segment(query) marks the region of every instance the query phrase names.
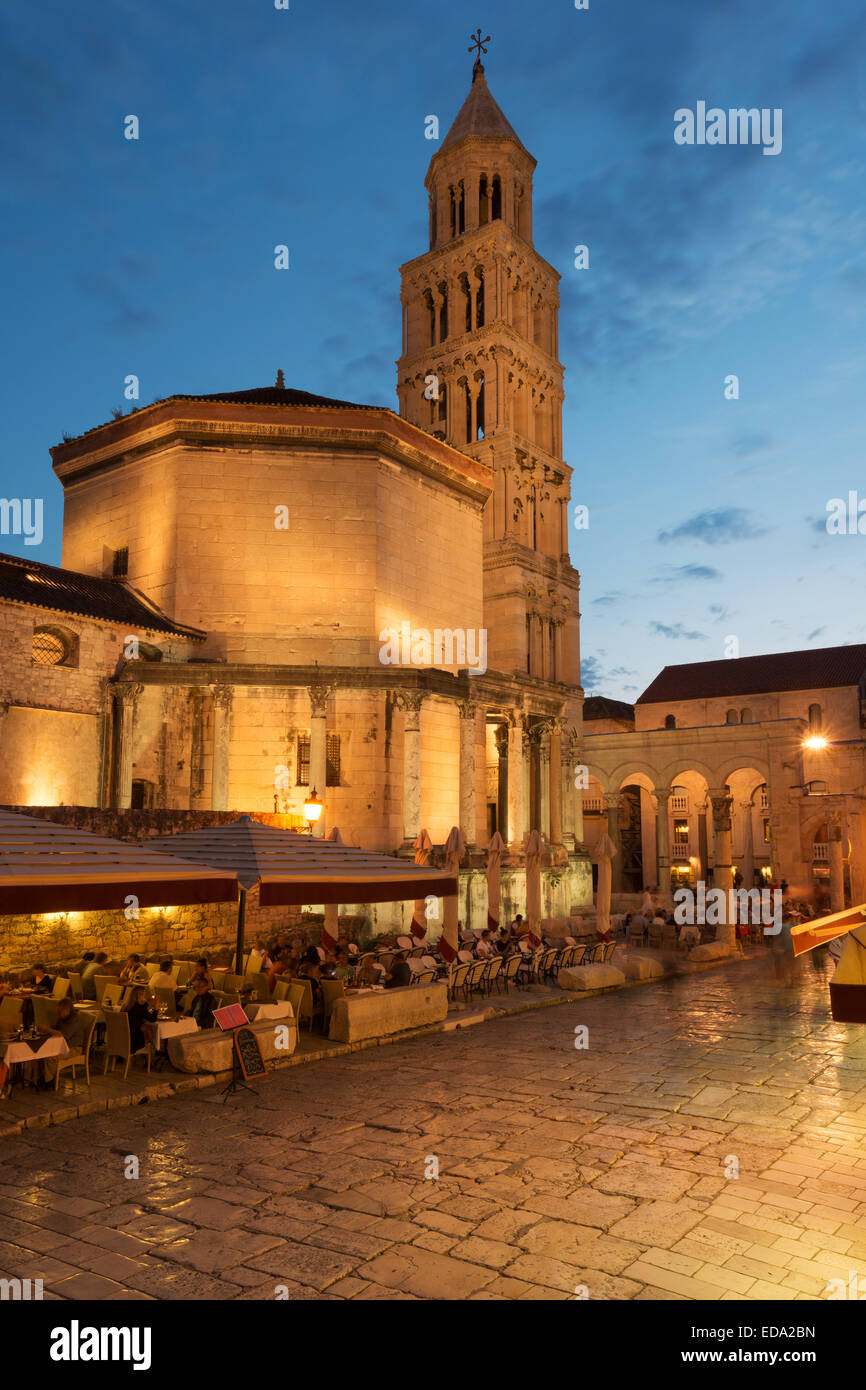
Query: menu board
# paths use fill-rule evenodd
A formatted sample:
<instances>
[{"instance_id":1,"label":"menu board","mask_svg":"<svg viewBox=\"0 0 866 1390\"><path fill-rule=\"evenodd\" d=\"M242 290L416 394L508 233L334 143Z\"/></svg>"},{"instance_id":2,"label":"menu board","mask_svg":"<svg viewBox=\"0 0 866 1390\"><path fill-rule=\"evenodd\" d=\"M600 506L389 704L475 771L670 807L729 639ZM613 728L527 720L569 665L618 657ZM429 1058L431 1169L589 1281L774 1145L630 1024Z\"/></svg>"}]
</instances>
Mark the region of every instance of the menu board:
<instances>
[{"instance_id":1,"label":"menu board","mask_svg":"<svg viewBox=\"0 0 866 1390\"><path fill-rule=\"evenodd\" d=\"M234 1043L241 1069L246 1080L256 1077L266 1075L267 1071L256 1036L249 1027L240 1027L234 1035Z\"/></svg>"},{"instance_id":2,"label":"menu board","mask_svg":"<svg viewBox=\"0 0 866 1390\"><path fill-rule=\"evenodd\" d=\"M219 1008L214 1011L214 1020L223 1031L246 1025L249 1021L245 1011L239 1003Z\"/></svg>"}]
</instances>

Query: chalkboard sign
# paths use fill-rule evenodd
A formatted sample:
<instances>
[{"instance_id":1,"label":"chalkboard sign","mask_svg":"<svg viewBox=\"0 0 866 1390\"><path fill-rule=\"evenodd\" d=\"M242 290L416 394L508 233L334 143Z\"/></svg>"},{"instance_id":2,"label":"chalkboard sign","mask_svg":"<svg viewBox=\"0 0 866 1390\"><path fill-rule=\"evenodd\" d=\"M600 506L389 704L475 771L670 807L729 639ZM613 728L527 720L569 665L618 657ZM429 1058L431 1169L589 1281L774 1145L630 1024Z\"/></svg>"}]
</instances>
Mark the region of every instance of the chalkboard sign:
<instances>
[{"instance_id":1,"label":"chalkboard sign","mask_svg":"<svg viewBox=\"0 0 866 1390\"><path fill-rule=\"evenodd\" d=\"M234 1036L234 1042L238 1059L245 1080L266 1075L267 1071L256 1036L249 1027L242 1027L237 1030Z\"/></svg>"}]
</instances>

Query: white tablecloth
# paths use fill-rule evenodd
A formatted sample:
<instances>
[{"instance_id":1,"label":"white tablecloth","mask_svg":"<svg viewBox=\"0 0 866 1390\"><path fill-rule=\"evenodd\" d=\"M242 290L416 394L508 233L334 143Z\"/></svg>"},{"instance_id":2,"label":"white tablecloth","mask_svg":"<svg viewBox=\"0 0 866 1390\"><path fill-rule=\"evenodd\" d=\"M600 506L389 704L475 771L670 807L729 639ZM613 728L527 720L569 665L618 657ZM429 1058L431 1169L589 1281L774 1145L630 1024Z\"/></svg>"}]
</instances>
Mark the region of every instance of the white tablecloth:
<instances>
[{"instance_id":1,"label":"white tablecloth","mask_svg":"<svg viewBox=\"0 0 866 1390\"><path fill-rule=\"evenodd\" d=\"M55 1056L68 1055L69 1049L64 1037L58 1036L49 1036L35 1052L27 1042L10 1042L3 1053L3 1061L7 1064L32 1062Z\"/></svg>"},{"instance_id":2,"label":"white tablecloth","mask_svg":"<svg viewBox=\"0 0 866 1390\"><path fill-rule=\"evenodd\" d=\"M198 1031L198 1025L193 1017L174 1020L161 1020L148 1025L152 1032L154 1045L157 1050L161 1050L167 1038Z\"/></svg>"},{"instance_id":3,"label":"white tablecloth","mask_svg":"<svg viewBox=\"0 0 866 1390\"><path fill-rule=\"evenodd\" d=\"M270 1003L251 1003L246 1009L247 1017L252 1021L260 1022L270 1019L294 1017L291 1003L287 1000Z\"/></svg>"}]
</instances>

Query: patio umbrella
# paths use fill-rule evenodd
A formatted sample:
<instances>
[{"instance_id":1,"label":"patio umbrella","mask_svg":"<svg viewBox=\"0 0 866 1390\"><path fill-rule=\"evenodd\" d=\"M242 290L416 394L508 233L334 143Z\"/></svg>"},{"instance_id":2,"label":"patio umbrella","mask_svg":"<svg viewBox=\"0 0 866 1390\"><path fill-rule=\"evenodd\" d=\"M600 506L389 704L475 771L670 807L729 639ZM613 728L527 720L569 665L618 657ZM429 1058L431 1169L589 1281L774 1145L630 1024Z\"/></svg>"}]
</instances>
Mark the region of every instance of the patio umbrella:
<instances>
[{"instance_id":1,"label":"patio umbrella","mask_svg":"<svg viewBox=\"0 0 866 1390\"><path fill-rule=\"evenodd\" d=\"M325 903L324 908L324 917L321 946L327 951L336 949L339 937L339 926L338 922L339 904L335 903ZM343 841L338 827L334 826L327 834L325 838L327 842L342 845Z\"/></svg>"},{"instance_id":2,"label":"patio umbrella","mask_svg":"<svg viewBox=\"0 0 866 1390\"><path fill-rule=\"evenodd\" d=\"M412 921L410 931L413 938L421 941L427 933L426 898L415 899ZM414 842L414 861L417 866L423 867L428 865L433 846L429 835L426 829L422 829Z\"/></svg>"},{"instance_id":3,"label":"patio umbrella","mask_svg":"<svg viewBox=\"0 0 866 1390\"><path fill-rule=\"evenodd\" d=\"M592 856L598 867L596 902L596 934L603 935L610 931L610 917L612 874L612 860L618 851L614 843L605 830L595 844Z\"/></svg>"},{"instance_id":4,"label":"patio umbrella","mask_svg":"<svg viewBox=\"0 0 866 1390\"><path fill-rule=\"evenodd\" d=\"M489 842L486 873L488 905L487 914L487 928L495 933L499 931L501 910L500 903L500 888L501 860L505 845L500 833L496 831Z\"/></svg>"},{"instance_id":5,"label":"patio umbrella","mask_svg":"<svg viewBox=\"0 0 866 1390\"><path fill-rule=\"evenodd\" d=\"M443 960L450 964L456 959L459 945L458 930L458 905L457 888L459 884L459 862L465 852L465 840L458 827L453 827L444 846L445 862L445 872L455 880L455 890L444 898L444 919L443 930L439 945L439 953Z\"/></svg>"},{"instance_id":6,"label":"patio umbrella","mask_svg":"<svg viewBox=\"0 0 866 1390\"><path fill-rule=\"evenodd\" d=\"M253 821L248 815L236 821L147 842L156 849L175 852L196 863L234 870L242 889L238 926L238 958L243 956L244 903L247 891L258 885L260 906L388 902L407 901L420 895L457 893L457 883L454 877L433 868L420 868L384 854L378 854Z\"/></svg>"},{"instance_id":7,"label":"patio umbrella","mask_svg":"<svg viewBox=\"0 0 866 1390\"><path fill-rule=\"evenodd\" d=\"M528 836L524 846L526 870L527 915L529 924L529 935L532 946L537 948L541 943L541 883L540 860L543 847L541 837L537 830L532 830Z\"/></svg>"}]
</instances>

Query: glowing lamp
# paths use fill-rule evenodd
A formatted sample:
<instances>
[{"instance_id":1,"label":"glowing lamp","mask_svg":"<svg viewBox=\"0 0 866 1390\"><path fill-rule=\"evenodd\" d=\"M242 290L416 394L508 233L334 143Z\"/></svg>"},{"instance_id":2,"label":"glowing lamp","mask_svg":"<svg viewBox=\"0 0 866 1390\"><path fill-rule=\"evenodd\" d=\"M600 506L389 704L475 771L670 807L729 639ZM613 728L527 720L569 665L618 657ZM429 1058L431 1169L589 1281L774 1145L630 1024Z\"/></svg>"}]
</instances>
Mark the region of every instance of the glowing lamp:
<instances>
[{"instance_id":1,"label":"glowing lamp","mask_svg":"<svg viewBox=\"0 0 866 1390\"><path fill-rule=\"evenodd\" d=\"M317 795L315 786L303 806L303 815L311 832L314 824L319 821L323 808L323 804Z\"/></svg>"},{"instance_id":2,"label":"glowing lamp","mask_svg":"<svg viewBox=\"0 0 866 1390\"><path fill-rule=\"evenodd\" d=\"M814 751L822 750L828 746L828 742L827 738L821 735L812 735L804 739L802 746L807 749Z\"/></svg>"}]
</instances>

